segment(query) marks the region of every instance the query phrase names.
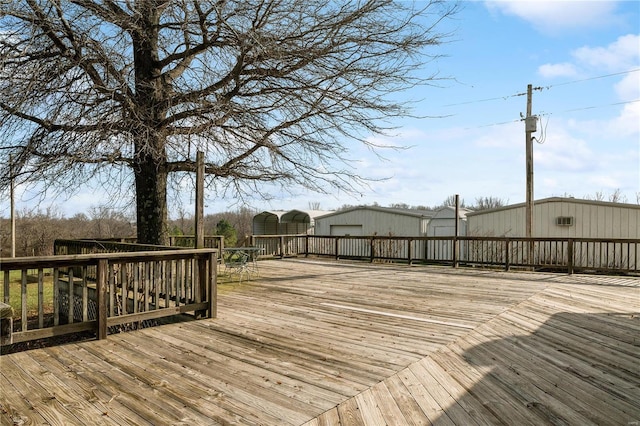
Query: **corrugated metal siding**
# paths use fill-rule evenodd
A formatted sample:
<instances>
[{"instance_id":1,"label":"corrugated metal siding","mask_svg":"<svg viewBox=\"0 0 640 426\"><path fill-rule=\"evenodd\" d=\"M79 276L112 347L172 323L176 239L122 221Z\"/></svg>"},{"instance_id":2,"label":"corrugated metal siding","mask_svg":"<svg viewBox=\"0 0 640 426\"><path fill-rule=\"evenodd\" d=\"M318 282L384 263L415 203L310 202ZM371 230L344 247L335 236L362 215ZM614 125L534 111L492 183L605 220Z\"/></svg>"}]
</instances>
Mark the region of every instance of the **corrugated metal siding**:
<instances>
[{"instance_id":1,"label":"corrugated metal siding","mask_svg":"<svg viewBox=\"0 0 640 426\"><path fill-rule=\"evenodd\" d=\"M495 236L499 237L506 236L525 236L525 209L521 207L511 209L507 209L489 213L471 216L467 216L467 225L468 235L473 236Z\"/></svg>"},{"instance_id":2,"label":"corrugated metal siding","mask_svg":"<svg viewBox=\"0 0 640 426\"><path fill-rule=\"evenodd\" d=\"M361 225L362 229L363 235L371 235L375 234L379 235L408 236L421 236L426 234L422 230L427 228L424 222L428 223L428 219L417 217L363 209L363 210L346 211L341 214L337 214L324 218L320 218L316 219L316 235L330 235L330 229L331 225Z\"/></svg>"},{"instance_id":3,"label":"corrugated metal siding","mask_svg":"<svg viewBox=\"0 0 640 426\"><path fill-rule=\"evenodd\" d=\"M617 205L593 204L582 202L560 201L552 201L534 204L534 210L533 237L583 238L640 238L640 208ZM504 209L493 212L468 216L468 225L469 235L476 236L506 236L521 237L525 235L525 208L519 206L511 209ZM573 225L569 226L556 225L557 217L573 217Z\"/></svg>"}]
</instances>

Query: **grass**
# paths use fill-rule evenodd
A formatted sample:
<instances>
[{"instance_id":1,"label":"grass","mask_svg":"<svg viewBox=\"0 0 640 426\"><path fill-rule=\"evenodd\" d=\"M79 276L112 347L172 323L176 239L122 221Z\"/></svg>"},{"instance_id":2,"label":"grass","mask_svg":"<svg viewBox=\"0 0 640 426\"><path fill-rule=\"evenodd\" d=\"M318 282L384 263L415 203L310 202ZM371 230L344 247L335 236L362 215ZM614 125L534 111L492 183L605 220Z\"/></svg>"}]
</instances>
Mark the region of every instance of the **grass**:
<instances>
[{"instance_id":1,"label":"grass","mask_svg":"<svg viewBox=\"0 0 640 426\"><path fill-rule=\"evenodd\" d=\"M14 318L20 318L22 310L21 279L22 274L20 270L10 271L9 282L9 305L14 309ZM38 314L38 285L37 280L38 276L37 271L28 271L27 296L27 316L33 316ZM53 278L49 272L45 269L43 279L43 309L45 313L53 312ZM227 288L239 284L237 275L232 276L226 273L219 273L217 278L218 285L223 287L218 289L223 291ZM4 285L0 284L0 301L4 301ZM250 281L249 277L243 276L242 284ZM4 280L4 275L0 275L0 282Z\"/></svg>"},{"instance_id":2,"label":"grass","mask_svg":"<svg viewBox=\"0 0 640 426\"><path fill-rule=\"evenodd\" d=\"M22 300L21 271L11 271L9 278L9 299L8 304L14 309L14 318L20 318L22 311ZM37 315L38 309L38 293L37 272L33 271L35 274L29 274L27 285L27 311L28 315ZM53 312L53 277L44 270L43 285L43 308L44 312ZM0 300L5 301L4 285L0 285Z\"/></svg>"}]
</instances>

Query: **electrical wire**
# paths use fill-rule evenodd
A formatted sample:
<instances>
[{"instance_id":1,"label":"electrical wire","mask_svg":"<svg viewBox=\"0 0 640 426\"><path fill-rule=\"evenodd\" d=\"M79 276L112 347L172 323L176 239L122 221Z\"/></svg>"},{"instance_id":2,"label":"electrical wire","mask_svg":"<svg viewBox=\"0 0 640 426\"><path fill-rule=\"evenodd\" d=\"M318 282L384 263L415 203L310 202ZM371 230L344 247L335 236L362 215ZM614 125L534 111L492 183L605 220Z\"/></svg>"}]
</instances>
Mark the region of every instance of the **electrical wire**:
<instances>
[{"instance_id":1,"label":"electrical wire","mask_svg":"<svg viewBox=\"0 0 640 426\"><path fill-rule=\"evenodd\" d=\"M617 76L636 72L640 72L640 68L635 68L635 69L602 75L581 79L564 82L551 85L534 87L531 89L537 91L548 90L555 87L563 86L599 79ZM506 100L515 97L524 96L528 94L525 92L519 92L510 95L474 100L442 105L441 107L448 107L478 103L488 102L498 100Z\"/></svg>"},{"instance_id":2,"label":"electrical wire","mask_svg":"<svg viewBox=\"0 0 640 426\"><path fill-rule=\"evenodd\" d=\"M635 68L637 69L633 69L625 71L614 73L603 75L592 77L576 80L556 84L543 87L546 89L549 89L555 87L573 84L588 81L605 78L636 72L640 72L640 68Z\"/></svg>"},{"instance_id":3,"label":"electrical wire","mask_svg":"<svg viewBox=\"0 0 640 426\"><path fill-rule=\"evenodd\" d=\"M538 117L548 117L554 114L559 114L569 112L573 112L594 109L604 108L606 107L622 105L640 102L640 99L634 99L636 100L625 101L602 105L595 105L586 107L571 109L555 112L542 113L535 115ZM493 123L463 128L467 130L509 124L525 120L523 118L513 120ZM546 126L548 123L548 119L545 127L545 133L546 131ZM542 142L539 143L544 143L544 138Z\"/></svg>"}]
</instances>

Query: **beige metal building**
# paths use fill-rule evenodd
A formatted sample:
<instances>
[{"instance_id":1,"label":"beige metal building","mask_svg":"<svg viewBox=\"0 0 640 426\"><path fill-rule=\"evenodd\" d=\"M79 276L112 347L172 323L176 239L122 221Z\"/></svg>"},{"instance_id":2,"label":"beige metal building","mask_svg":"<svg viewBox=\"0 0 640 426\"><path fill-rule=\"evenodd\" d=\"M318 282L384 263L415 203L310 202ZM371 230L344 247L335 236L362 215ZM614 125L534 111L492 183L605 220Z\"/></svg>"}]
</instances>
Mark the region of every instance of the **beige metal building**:
<instances>
[{"instance_id":1,"label":"beige metal building","mask_svg":"<svg viewBox=\"0 0 640 426\"><path fill-rule=\"evenodd\" d=\"M598 238L602 239L621 238L640 239L640 205L597 201L569 198L553 197L534 201L533 212L532 236L544 238L548 237L559 238ZM525 220L526 212L524 203L499 208L467 213L467 236L523 237L526 235L525 228Z\"/></svg>"}]
</instances>

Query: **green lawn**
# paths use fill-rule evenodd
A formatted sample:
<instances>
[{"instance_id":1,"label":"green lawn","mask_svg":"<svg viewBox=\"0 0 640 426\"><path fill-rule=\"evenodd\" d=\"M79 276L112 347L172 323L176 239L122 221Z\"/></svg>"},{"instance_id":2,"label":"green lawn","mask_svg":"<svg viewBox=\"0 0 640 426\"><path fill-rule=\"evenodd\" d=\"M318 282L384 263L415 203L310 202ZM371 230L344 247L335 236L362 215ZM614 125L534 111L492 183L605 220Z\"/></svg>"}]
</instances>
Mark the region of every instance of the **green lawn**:
<instances>
[{"instance_id":1,"label":"green lawn","mask_svg":"<svg viewBox=\"0 0 640 426\"><path fill-rule=\"evenodd\" d=\"M9 304L14 310L14 317L21 317L22 305L21 271L11 271L9 279ZM38 293L37 272L33 270L33 274L29 273L29 279L27 285L27 311L29 316L33 315L37 315L38 309ZM53 312L53 277L45 272L43 279L43 307L45 312ZM4 286L4 275L2 275L2 285L0 285L0 300L5 301Z\"/></svg>"}]
</instances>

